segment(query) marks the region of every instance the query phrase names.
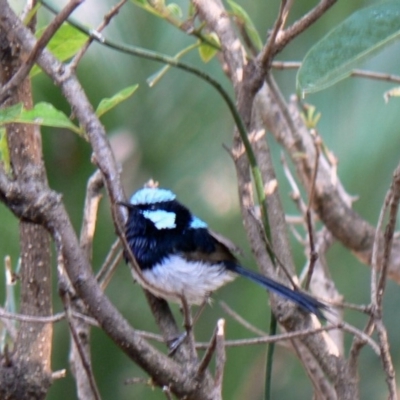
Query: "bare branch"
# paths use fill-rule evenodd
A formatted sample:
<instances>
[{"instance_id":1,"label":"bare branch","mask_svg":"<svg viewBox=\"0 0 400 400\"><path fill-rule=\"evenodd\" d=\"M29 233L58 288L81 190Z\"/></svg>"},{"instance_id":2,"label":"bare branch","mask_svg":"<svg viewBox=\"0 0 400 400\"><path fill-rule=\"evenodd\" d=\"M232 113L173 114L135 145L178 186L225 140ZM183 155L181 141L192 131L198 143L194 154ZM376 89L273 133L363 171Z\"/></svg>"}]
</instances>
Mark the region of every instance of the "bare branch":
<instances>
[{"instance_id":1,"label":"bare branch","mask_svg":"<svg viewBox=\"0 0 400 400\"><path fill-rule=\"evenodd\" d=\"M112 245L108 254L97 274L96 278L100 285L103 290L107 287L117 267L121 261L123 257L123 252L121 248L121 244L118 238Z\"/></svg>"},{"instance_id":2,"label":"bare branch","mask_svg":"<svg viewBox=\"0 0 400 400\"><path fill-rule=\"evenodd\" d=\"M257 58L260 63L263 67L266 72L269 69L272 58L276 40L286 20L287 15L288 11L288 4L287 0L281 0L280 8L278 14L278 16L274 24L274 26L270 35L267 43L262 50Z\"/></svg>"},{"instance_id":3,"label":"bare branch","mask_svg":"<svg viewBox=\"0 0 400 400\"><path fill-rule=\"evenodd\" d=\"M352 70L351 76L356 77L366 78L367 79L378 80L395 83L400 83L400 76L391 74L383 73L372 71L358 69ZM273 61L271 67L279 70L286 69L297 69L301 67L301 62L294 62L296 61L291 62Z\"/></svg>"},{"instance_id":4,"label":"bare branch","mask_svg":"<svg viewBox=\"0 0 400 400\"><path fill-rule=\"evenodd\" d=\"M339 323L334 325L327 325L322 327L306 329L294 332L289 332L272 336L267 336L248 339L230 340L225 340L225 347L238 347L246 345L254 345L272 343L296 339L314 335L324 332L338 329L342 329L359 337L366 341L377 355L381 354L379 346L376 342L363 332L355 328L348 324L343 323ZM196 349L206 349L209 345L208 341L207 343L196 343Z\"/></svg>"},{"instance_id":5,"label":"bare branch","mask_svg":"<svg viewBox=\"0 0 400 400\"><path fill-rule=\"evenodd\" d=\"M389 220L385 230L384 238L383 253L381 267L379 268L380 272L376 295L376 304L381 309L382 305L382 301L388 273L389 261L390 259L393 241L397 218L398 210L400 199L400 164L394 172L390 192L390 205Z\"/></svg>"},{"instance_id":6,"label":"bare branch","mask_svg":"<svg viewBox=\"0 0 400 400\"><path fill-rule=\"evenodd\" d=\"M71 301L69 293L69 283L65 274L63 264L62 252L60 251L58 258L58 268L59 290L60 296L63 303L68 324L73 341L83 367L82 370L85 374L91 391L85 395L85 398L81 397L83 392L78 392L79 397L83 399L91 399L100 400L101 398L96 384L91 365L90 356L81 341L81 338L76 329L74 323L72 316ZM76 360L74 360L74 366L76 366Z\"/></svg>"},{"instance_id":7,"label":"bare branch","mask_svg":"<svg viewBox=\"0 0 400 400\"><path fill-rule=\"evenodd\" d=\"M103 181L103 177L98 169L90 178L88 181L86 193L83 218L80 236L80 244L90 260L92 256L92 249L97 217L99 203L102 197L100 193L104 186Z\"/></svg>"},{"instance_id":8,"label":"bare branch","mask_svg":"<svg viewBox=\"0 0 400 400\"><path fill-rule=\"evenodd\" d=\"M72 372L76 381L77 393L77 397L81 400L98 400L100 396L93 374L91 366L90 331L90 324L83 320L72 320L72 313L77 312L83 314L87 313L87 308L83 301L74 293L71 297L68 292L73 292L73 288L67 288L70 290L64 294L62 292L62 298L66 312L68 323L70 327L71 338L69 360ZM92 250L99 203L101 199L101 191L104 185L101 173L98 169L88 180L80 238L80 245L88 260L92 260ZM64 271L60 279L66 279ZM62 281L58 284L62 285Z\"/></svg>"},{"instance_id":9,"label":"bare branch","mask_svg":"<svg viewBox=\"0 0 400 400\"><path fill-rule=\"evenodd\" d=\"M315 264L318 258L318 254L315 248L314 237L314 228L312 220L312 213L311 206L313 202L314 198L315 186L318 169L320 154L320 140L316 135L316 131L313 130L311 133L313 135L315 148L315 160L313 174L311 181L311 186L309 194L309 199L306 212L306 218L308 231L309 241L309 249L310 253L308 270L305 282L305 289L308 290L314 270Z\"/></svg>"},{"instance_id":10,"label":"bare branch","mask_svg":"<svg viewBox=\"0 0 400 400\"><path fill-rule=\"evenodd\" d=\"M19 69L7 83L0 89L0 104L1 104L10 97L11 93L17 88L26 77L33 66L38 56L46 46L54 34L73 11L77 7L81 4L83 0L70 0L70 1L48 26L34 46L25 61L21 65Z\"/></svg>"},{"instance_id":11,"label":"bare branch","mask_svg":"<svg viewBox=\"0 0 400 400\"><path fill-rule=\"evenodd\" d=\"M215 351L216 355L215 381L215 387L218 394L222 400L222 389L224 370L226 361L225 344L225 320L219 319L217 323L216 342L216 347Z\"/></svg>"},{"instance_id":12,"label":"bare branch","mask_svg":"<svg viewBox=\"0 0 400 400\"><path fill-rule=\"evenodd\" d=\"M321 0L317 6L287 29L277 38L275 45L274 51L274 55L281 51L287 44L320 18L329 8L335 4L337 0Z\"/></svg>"},{"instance_id":13,"label":"bare branch","mask_svg":"<svg viewBox=\"0 0 400 400\"><path fill-rule=\"evenodd\" d=\"M113 17L117 15L122 7L128 0L120 0L120 2L112 7L110 11L105 15L101 24L97 27L96 32L100 33L111 21ZM69 64L71 69L74 70L76 69L78 64L94 40L91 36L86 43L74 57Z\"/></svg>"},{"instance_id":14,"label":"bare branch","mask_svg":"<svg viewBox=\"0 0 400 400\"><path fill-rule=\"evenodd\" d=\"M221 301L219 303L223 310L235 320L240 324L250 331L260 336L265 336L268 334L267 333L257 328L251 324L242 317L228 306L225 302Z\"/></svg>"},{"instance_id":15,"label":"bare branch","mask_svg":"<svg viewBox=\"0 0 400 400\"><path fill-rule=\"evenodd\" d=\"M199 376L203 374L208 367L215 350L216 346L216 340L218 332L219 327L216 327L210 340L208 346L204 355L198 366L197 371L197 375Z\"/></svg>"}]
</instances>

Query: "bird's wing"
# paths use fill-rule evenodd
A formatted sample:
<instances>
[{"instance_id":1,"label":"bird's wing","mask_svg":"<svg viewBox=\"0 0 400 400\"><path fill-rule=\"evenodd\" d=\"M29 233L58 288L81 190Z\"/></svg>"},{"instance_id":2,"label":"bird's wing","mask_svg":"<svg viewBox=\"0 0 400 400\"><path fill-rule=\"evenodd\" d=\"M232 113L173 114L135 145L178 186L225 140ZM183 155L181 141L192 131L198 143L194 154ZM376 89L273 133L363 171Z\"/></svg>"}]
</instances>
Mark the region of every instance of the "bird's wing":
<instances>
[{"instance_id":1,"label":"bird's wing","mask_svg":"<svg viewBox=\"0 0 400 400\"><path fill-rule=\"evenodd\" d=\"M176 248L187 261L201 261L212 264L216 264L228 262L237 262L236 257L232 254L231 249L235 247L231 242L221 236L209 231L208 229L191 229L186 232L186 237L184 242L180 242Z\"/></svg>"},{"instance_id":2,"label":"bird's wing","mask_svg":"<svg viewBox=\"0 0 400 400\"><path fill-rule=\"evenodd\" d=\"M211 230L207 230L213 238L218 242L223 245L231 252L238 255L243 256L244 254L241 248L235 244L230 240L224 236Z\"/></svg>"}]
</instances>

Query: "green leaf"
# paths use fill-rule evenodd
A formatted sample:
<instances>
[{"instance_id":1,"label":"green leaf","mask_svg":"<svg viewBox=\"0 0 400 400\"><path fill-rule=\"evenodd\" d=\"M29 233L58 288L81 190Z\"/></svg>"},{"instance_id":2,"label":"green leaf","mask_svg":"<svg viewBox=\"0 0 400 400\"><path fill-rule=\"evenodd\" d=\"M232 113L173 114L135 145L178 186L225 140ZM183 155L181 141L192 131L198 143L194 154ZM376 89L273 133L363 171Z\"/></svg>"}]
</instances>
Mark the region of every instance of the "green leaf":
<instances>
[{"instance_id":1,"label":"green leaf","mask_svg":"<svg viewBox=\"0 0 400 400\"><path fill-rule=\"evenodd\" d=\"M243 24L246 31L253 44L257 50L261 50L263 44L259 35L251 19L245 10L238 4L232 0L227 1L231 8L232 12L241 24Z\"/></svg>"},{"instance_id":2,"label":"green leaf","mask_svg":"<svg viewBox=\"0 0 400 400\"><path fill-rule=\"evenodd\" d=\"M321 117L321 113L315 113L316 109L316 107L312 105L306 104L305 103L305 108L302 114L301 115L305 124L308 129L315 129Z\"/></svg>"},{"instance_id":3,"label":"green leaf","mask_svg":"<svg viewBox=\"0 0 400 400\"><path fill-rule=\"evenodd\" d=\"M182 18L183 14L182 9L175 3L171 3L166 6L167 9L170 13L172 15L176 18L178 19Z\"/></svg>"},{"instance_id":4,"label":"green leaf","mask_svg":"<svg viewBox=\"0 0 400 400\"><path fill-rule=\"evenodd\" d=\"M58 110L51 104L42 102L35 105L32 109L28 110L23 109L22 103L0 110L0 126L9 123L21 123L34 124L46 126L65 128L69 129L82 136L82 129L73 124L67 116L62 112Z\"/></svg>"},{"instance_id":5,"label":"green leaf","mask_svg":"<svg viewBox=\"0 0 400 400\"><path fill-rule=\"evenodd\" d=\"M2 109L0 109L0 125L6 124L7 123L14 122L21 113L22 113L23 109L23 105L22 103L18 103L18 104Z\"/></svg>"},{"instance_id":6,"label":"green leaf","mask_svg":"<svg viewBox=\"0 0 400 400\"><path fill-rule=\"evenodd\" d=\"M51 39L47 47L48 50L61 61L67 60L73 57L80 49L88 39L87 35L70 25L66 23L64 23ZM41 72L40 68L36 65L32 68L30 76L32 77ZM46 28L46 27L39 29L36 35L38 37L40 37Z\"/></svg>"},{"instance_id":7,"label":"green leaf","mask_svg":"<svg viewBox=\"0 0 400 400\"><path fill-rule=\"evenodd\" d=\"M309 50L297 75L297 87L301 94L319 91L328 87L349 76L354 68L358 67L360 63L371 57L400 37L400 1L391 0L362 9L353 14L328 34Z\"/></svg>"},{"instance_id":8,"label":"green leaf","mask_svg":"<svg viewBox=\"0 0 400 400\"><path fill-rule=\"evenodd\" d=\"M137 85L130 86L123 89L110 98L108 98L102 99L98 106L96 110L96 114L99 118L101 116L116 106L120 103L128 98L137 90L139 84L135 84Z\"/></svg>"},{"instance_id":9,"label":"green leaf","mask_svg":"<svg viewBox=\"0 0 400 400\"><path fill-rule=\"evenodd\" d=\"M23 110L21 114L17 118L14 122L23 123L34 124L46 126L64 128L69 129L78 134L82 136L82 130L74 124L71 121L65 114L57 109L50 103L41 102L36 104L33 109L27 110Z\"/></svg>"},{"instance_id":10,"label":"green leaf","mask_svg":"<svg viewBox=\"0 0 400 400\"><path fill-rule=\"evenodd\" d=\"M202 43L199 47L199 54L203 62L207 63L208 62L213 58L218 51L217 48L213 47L206 43ZM211 34L205 35L206 38L217 46L219 47L220 45L219 39L217 35L213 32Z\"/></svg>"},{"instance_id":11,"label":"green leaf","mask_svg":"<svg viewBox=\"0 0 400 400\"><path fill-rule=\"evenodd\" d=\"M3 165L6 173L8 176L11 172L11 165L9 151L7 140L6 128L0 128L0 161Z\"/></svg>"}]
</instances>

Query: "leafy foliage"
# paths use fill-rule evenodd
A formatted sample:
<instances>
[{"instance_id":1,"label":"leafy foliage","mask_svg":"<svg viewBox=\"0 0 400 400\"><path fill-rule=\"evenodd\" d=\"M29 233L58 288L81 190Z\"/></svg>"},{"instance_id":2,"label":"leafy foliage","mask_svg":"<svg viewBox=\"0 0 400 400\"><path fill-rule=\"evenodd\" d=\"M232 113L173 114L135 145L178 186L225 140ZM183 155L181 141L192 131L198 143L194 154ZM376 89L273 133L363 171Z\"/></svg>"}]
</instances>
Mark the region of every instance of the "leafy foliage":
<instances>
[{"instance_id":1,"label":"leafy foliage","mask_svg":"<svg viewBox=\"0 0 400 400\"><path fill-rule=\"evenodd\" d=\"M250 17L246 11L239 4L232 0L227 1L231 9L233 14L236 18L239 24L244 26L246 32L257 50L261 50L262 46L262 42L260 37Z\"/></svg>"},{"instance_id":2,"label":"leafy foliage","mask_svg":"<svg viewBox=\"0 0 400 400\"><path fill-rule=\"evenodd\" d=\"M132 96L135 91L137 90L138 86L137 84L125 88L118 92L110 98L106 98L102 99L97 108L96 111L97 116L100 117L120 103Z\"/></svg>"},{"instance_id":3,"label":"leafy foliage","mask_svg":"<svg viewBox=\"0 0 400 400\"><path fill-rule=\"evenodd\" d=\"M64 113L57 109L50 103L41 102L36 104L32 109L28 110L23 108L22 103L8 108L0 110L0 124L13 123L18 123L35 124L45 126L64 128L67 128L80 135L82 134L82 130L74 124L71 121Z\"/></svg>"},{"instance_id":4,"label":"leafy foliage","mask_svg":"<svg viewBox=\"0 0 400 400\"><path fill-rule=\"evenodd\" d=\"M88 39L87 36L74 27L67 23L64 23L51 39L47 47L49 51L53 53L60 61L64 61L74 56ZM31 71L31 77L35 76L41 72L41 70L36 64ZM36 37L40 37L46 28L45 26L37 31Z\"/></svg>"},{"instance_id":5,"label":"leafy foliage","mask_svg":"<svg viewBox=\"0 0 400 400\"><path fill-rule=\"evenodd\" d=\"M7 137L5 128L0 128L0 161L2 164L6 173L9 174L11 173L11 169L10 156L8 146Z\"/></svg>"},{"instance_id":6,"label":"leafy foliage","mask_svg":"<svg viewBox=\"0 0 400 400\"><path fill-rule=\"evenodd\" d=\"M356 12L330 32L321 40L309 50L304 59L297 76L297 90L303 94L318 91L328 87L349 76L352 70L400 37L400 1L392 0L368 7Z\"/></svg>"},{"instance_id":7,"label":"leafy foliage","mask_svg":"<svg viewBox=\"0 0 400 400\"><path fill-rule=\"evenodd\" d=\"M215 46L214 47L206 43L202 43L199 47L199 54L203 62L209 62L215 55L218 51L218 46L219 48L220 44L218 37L215 33L211 33L205 36L210 42L215 44Z\"/></svg>"}]
</instances>

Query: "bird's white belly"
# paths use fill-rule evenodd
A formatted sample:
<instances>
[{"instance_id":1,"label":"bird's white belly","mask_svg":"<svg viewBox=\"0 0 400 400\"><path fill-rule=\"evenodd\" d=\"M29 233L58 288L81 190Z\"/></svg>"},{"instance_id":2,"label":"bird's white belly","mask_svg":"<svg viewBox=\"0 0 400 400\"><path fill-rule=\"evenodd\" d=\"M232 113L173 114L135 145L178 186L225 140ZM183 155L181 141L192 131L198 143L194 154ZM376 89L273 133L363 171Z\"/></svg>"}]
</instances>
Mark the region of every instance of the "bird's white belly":
<instances>
[{"instance_id":1,"label":"bird's white belly","mask_svg":"<svg viewBox=\"0 0 400 400\"><path fill-rule=\"evenodd\" d=\"M152 268L143 270L143 275L149 285L146 288L156 296L169 300L180 302L180 297L183 295L188 303L199 305L215 290L234 279L235 275L226 270L223 265L214 264L210 265L200 261L188 261L178 255L173 255L164 260L161 264L157 264Z\"/></svg>"}]
</instances>

